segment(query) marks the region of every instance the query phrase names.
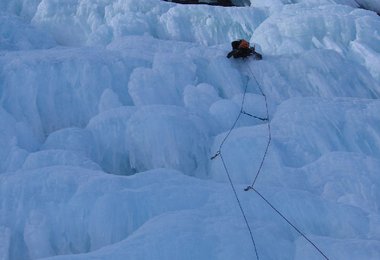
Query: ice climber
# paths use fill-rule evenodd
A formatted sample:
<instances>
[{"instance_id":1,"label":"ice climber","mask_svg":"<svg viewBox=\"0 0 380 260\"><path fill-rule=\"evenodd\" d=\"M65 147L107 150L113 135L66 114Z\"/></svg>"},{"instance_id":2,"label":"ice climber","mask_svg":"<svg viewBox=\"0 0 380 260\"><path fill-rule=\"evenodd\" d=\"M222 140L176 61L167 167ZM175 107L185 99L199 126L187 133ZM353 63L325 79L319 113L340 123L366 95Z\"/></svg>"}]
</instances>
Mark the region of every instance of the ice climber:
<instances>
[{"instance_id":1,"label":"ice climber","mask_svg":"<svg viewBox=\"0 0 380 260\"><path fill-rule=\"evenodd\" d=\"M234 41L231 43L232 49L232 51L228 53L227 58L232 58L230 57L239 58L245 58L253 55L253 56L256 60L260 60L262 59L262 55L261 54L256 52L255 50L255 46L251 48L249 42L243 39L241 39L239 40Z\"/></svg>"}]
</instances>

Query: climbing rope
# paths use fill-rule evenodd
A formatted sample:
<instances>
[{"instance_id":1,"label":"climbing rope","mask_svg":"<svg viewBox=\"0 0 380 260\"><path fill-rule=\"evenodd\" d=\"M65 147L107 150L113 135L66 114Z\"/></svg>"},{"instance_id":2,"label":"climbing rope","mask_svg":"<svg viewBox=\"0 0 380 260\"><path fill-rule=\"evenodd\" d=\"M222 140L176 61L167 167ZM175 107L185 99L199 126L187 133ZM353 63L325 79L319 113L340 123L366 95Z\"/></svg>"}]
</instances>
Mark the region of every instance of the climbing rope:
<instances>
[{"instance_id":1,"label":"climbing rope","mask_svg":"<svg viewBox=\"0 0 380 260\"><path fill-rule=\"evenodd\" d=\"M328 259L328 258L316 245L287 218L271 203L260 193L254 188L254 186L261 171L267 155L271 141L272 137L270 121L269 114L269 110L268 106L267 97L263 91L263 90L260 84L254 74L251 67L249 65L248 67L253 78L257 84L258 87L261 93L265 100L266 109L266 113L268 121L267 120L268 135L268 139L265 151L259 167L257 172L251 185L246 188L245 191L251 190L251 189L263 199L271 208L289 224L295 230L307 241L326 259Z\"/></svg>"},{"instance_id":2,"label":"climbing rope","mask_svg":"<svg viewBox=\"0 0 380 260\"><path fill-rule=\"evenodd\" d=\"M244 90L243 98L242 99L240 111L237 117L221 143L218 150L215 155L211 157L211 160L213 160L219 156L220 156L225 172L228 178L229 182L234 194L236 200L238 204L248 230L250 235L251 240L257 260L259 260L259 257L256 244L249 224L248 220L247 220L245 212L240 201L234 185L233 183L228 169L222 154L222 149L226 140L227 140L230 135L235 128L237 123L239 120L242 114L246 114L243 110L248 84L247 84Z\"/></svg>"},{"instance_id":3,"label":"climbing rope","mask_svg":"<svg viewBox=\"0 0 380 260\"><path fill-rule=\"evenodd\" d=\"M253 188L262 169L268 152L272 137L270 121L269 115L269 111L267 97L264 92L261 86L252 70L250 66L248 66L249 69L251 74L257 85L262 96L264 97L266 109L266 117L268 133L268 138L264 154L260 163L260 165L257 171L254 179L251 185L246 188L245 191L249 191L248 190Z\"/></svg>"},{"instance_id":4,"label":"climbing rope","mask_svg":"<svg viewBox=\"0 0 380 260\"><path fill-rule=\"evenodd\" d=\"M221 152L220 151L219 155L221 159L222 163L229 180L231 187L233 191L243 217L249 232L250 236L254 249L257 260L259 260L259 256L257 250L256 244L249 224L247 219L245 213L238 196L236 190L232 181L229 173L225 162L223 156Z\"/></svg>"},{"instance_id":5,"label":"climbing rope","mask_svg":"<svg viewBox=\"0 0 380 260\"><path fill-rule=\"evenodd\" d=\"M257 85L262 96L264 97L266 109L266 118L258 117L244 111L244 107L245 99L248 87L248 83L245 88L243 95L241 104L240 111L231 127L222 141L220 145L218 150L215 155L210 158L213 160L219 156L220 156L222 163L237 202L249 232L252 243L255 253L257 259L259 260L259 257L255 241L248 221L243 207L240 201L237 193L226 164L223 157L222 153L222 149L226 141L229 137L232 132L235 128L242 114L252 117L259 120L267 122L268 136L266 147L258 169L254 177L252 184L244 189L244 191L252 190L281 217L295 230L308 242L327 260L329 259L315 243L314 243L302 232L271 203L260 193L254 187L255 184L263 168L264 163L267 157L268 152L272 137L271 129L267 96L265 94L261 85L255 76L250 66L248 66L250 73L255 81Z\"/></svg>"},{"instance_id":6,"label":"climbing rope","mask_svg":"<svg viewBox=\"0 0 380 260\"><path fill-rule=\"evenodd\" d=\"M314 243L302 232L292 223L275 207L260 193L254 188L252 187L251 189L259 195L274 211L279 215L291 226L306 240L321 254L324 258L328 260L328 257L317 247L315 243Z\"/></svg>"}]
</instances>

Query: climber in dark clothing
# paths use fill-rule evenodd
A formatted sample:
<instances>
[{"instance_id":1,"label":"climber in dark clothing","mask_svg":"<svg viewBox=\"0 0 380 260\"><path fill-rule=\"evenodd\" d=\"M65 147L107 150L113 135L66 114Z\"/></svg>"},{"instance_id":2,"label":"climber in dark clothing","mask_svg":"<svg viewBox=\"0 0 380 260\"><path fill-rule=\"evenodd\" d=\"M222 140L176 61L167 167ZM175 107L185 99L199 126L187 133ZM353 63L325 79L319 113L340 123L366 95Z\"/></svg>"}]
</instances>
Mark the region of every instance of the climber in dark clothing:
<instances>
[{"instance_id":1,"label":"climber in dark clothing","mask_svg":"<svg viewBox=\"0 0 380 260\"><path fill-rule=\"evenodd\" d=\"M231 43L233 51L232 49L232 51L228 53L227 58L232 58L230 57L239 58L245 58L253 55L253 56L256 60L260 60L262 59L262 55L261 54L256 52L255 49L255 45L254 47L250 47L250 43L243 39L240 40L234 41Z\"/></svg>"}]
</instances>

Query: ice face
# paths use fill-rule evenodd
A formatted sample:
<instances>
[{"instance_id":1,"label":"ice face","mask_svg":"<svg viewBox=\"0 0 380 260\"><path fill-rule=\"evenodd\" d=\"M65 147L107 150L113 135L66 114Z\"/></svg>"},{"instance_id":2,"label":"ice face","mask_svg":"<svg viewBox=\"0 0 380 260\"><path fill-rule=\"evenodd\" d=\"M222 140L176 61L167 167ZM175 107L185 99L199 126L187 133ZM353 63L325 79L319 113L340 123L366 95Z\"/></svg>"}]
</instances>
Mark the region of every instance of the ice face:
<instances>
[{"instance_id":1,"label":"ice face","mask_svg":"<svg viewBox=\"0 0 380 260\"><path fill-rule=\"evenodd\" d=\"M329 0L297 1L282 0L260 1L236 1L245 6L230 8L207 6L180 5L156 0L51 0L32 1L13 0L0 2L0 259L255 259L255 252L225 171L229 172L255 239L260 259L321 259L321 255L254 193L244 191L256 175L268 140L267 122L248 116L269 117L272 131L270 146L255 187L332 259L380 259L380 177L380 116L380 53L379 20L376 14L358 6L378 11L378 1ZM247 38L265 58L261 60L227 60L231 40ZM217 155L222 142L223 162Z\"/></svg>"}]
</instances>

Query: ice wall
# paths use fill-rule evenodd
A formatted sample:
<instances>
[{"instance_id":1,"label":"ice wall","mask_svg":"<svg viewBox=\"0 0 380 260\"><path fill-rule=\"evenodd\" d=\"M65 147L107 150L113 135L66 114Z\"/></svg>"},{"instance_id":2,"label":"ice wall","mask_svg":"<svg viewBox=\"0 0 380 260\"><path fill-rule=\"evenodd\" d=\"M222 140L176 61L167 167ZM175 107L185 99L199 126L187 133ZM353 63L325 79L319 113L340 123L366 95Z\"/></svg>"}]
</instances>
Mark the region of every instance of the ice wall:
<instances>
[{"instance_id":1,"label":"ice wall","mask_svg":"<svg viewBox=\"0 0 380 260\"><path fill-rule=\"evenodd\" d=\"M256 187L332 259L379 259L380 237L379 189L380 151L379 123L380 69L379 19L376 13L361 9L352 0L279 1L251 1L251 6L235 8L181 5L155 0L66 0L18 1L0 2L0 259L197 259L254 259L255 255L249 235L226 177L223 162L218 157L210 161L233 124L234 128L223 146L223 156L255 238L260 259L320 259L320 255L252 192L242 190L252 182L262 158L268 136L266 122L244 115L234 124L241 110L260 117L266 117L266 104L259 88L266 94L272 131L272 142ZM263 60L229 60L225 57L230 48L230 40L248 38L264 56Z\"/></svg>"}]
</instances>

